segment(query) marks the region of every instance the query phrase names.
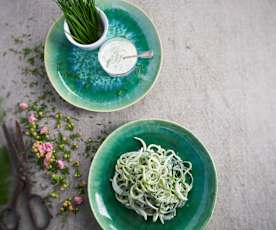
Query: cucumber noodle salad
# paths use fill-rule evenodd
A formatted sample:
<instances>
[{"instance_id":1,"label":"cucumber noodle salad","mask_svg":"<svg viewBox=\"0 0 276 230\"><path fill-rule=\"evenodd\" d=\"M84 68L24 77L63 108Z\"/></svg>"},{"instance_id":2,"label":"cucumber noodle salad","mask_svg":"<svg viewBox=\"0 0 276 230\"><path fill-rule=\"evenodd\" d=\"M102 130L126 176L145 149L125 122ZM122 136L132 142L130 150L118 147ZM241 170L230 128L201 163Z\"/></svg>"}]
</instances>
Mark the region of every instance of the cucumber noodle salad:
<instances>
[{"instance_id":1,"label":"cucumber noodle salad","mask_svg":"<svg viewBox=\"0 0 276 230\"><path fill-rule=\"evenodd\" d=\"M135 139L141 142L142 146L141 150L126 153L120 156L115 167L115 172L114 176L111 180L113 189L115 192L116 199L128 208L134 210L137 214L142 215L146 221L149 215L155 223L159 218L162 223L167 220L169 220L176 216L176 208L183 207L188 199L188 192L192 189L193 181L193 177L191 173L192 165L189 161L184 161L176 155L174 151L170 149L168 150L163 149L161 146L154 144L147 145L142 139L135 137Z\"/></svg>"}]
</instances>

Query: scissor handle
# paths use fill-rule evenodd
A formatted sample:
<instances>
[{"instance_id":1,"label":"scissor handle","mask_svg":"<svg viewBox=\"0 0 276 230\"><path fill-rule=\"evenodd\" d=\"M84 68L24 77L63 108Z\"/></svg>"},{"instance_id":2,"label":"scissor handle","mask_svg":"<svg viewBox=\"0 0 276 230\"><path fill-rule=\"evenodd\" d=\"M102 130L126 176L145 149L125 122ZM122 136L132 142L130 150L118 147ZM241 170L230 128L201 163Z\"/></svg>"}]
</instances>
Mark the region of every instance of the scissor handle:
<instances>
[{"instance_id":1,"label":"scissor handle","mask_svg":"<svg viewBox=\"0 0 276 230\"><path fill-rule=\"evenodd\" d=\"M28 210L33 226L36 230L43 230L47 228L49 224L52 217L51 213L50 212L43 199L39 196L35 194L30 194L27 199L28 199Z\"/></svg>"},{"instance_id":2,"label":"scissor handle","mask_svg":"<svg viewBox=\"0 0 276 230\"><path fill-rule=\"evenodd\" d=\"M16 210L17 209L9 208L9 207L0 212L0 229L3 230L17 230L19 225L20 217Z\"/></svg>"}]
</instances>

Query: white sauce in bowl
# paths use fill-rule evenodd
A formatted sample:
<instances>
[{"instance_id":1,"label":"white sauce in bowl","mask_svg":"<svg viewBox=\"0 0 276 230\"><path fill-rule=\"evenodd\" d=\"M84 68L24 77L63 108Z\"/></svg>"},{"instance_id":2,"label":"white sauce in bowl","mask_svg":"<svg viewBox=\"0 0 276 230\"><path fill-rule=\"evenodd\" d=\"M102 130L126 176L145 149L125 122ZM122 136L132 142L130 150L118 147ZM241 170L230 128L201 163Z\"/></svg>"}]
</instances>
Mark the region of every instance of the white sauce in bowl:
<instances>
[{"instance_id":1,"label":"white sauce in bowl","mask_svg":"<svg viewBox=\"0 0 276 230\"><path fill-rule=\"evenodd\" d=\"M109 75L114 76L122 76L127 74L133 69L137 62L138 57L127 58L123 58L129 56L137 55L137 51L136 48L133 43L132 43L128 40L124 38L117 37L109 40L101 47L98 56L99 61L102 67Z\"/></svg>"}]
</instances>

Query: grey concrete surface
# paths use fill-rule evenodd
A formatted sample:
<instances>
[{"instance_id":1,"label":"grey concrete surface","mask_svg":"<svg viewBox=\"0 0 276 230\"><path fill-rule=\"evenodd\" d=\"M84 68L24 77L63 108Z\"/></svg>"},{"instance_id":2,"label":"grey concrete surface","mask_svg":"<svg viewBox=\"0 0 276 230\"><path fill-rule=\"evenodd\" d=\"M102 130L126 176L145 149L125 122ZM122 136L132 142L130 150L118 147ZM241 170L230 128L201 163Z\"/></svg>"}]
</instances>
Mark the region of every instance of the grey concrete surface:
<instances>
[{"instance_id":1,"label":"grey concrete surface","mask_svg":"<svg viewBox=\"0 0 276 230\"><path fill-rule=\"evenodd\" d=\"M56 102L61 109L70 114L80 113L80 124L86 136L96 136L104 129L109 132L127 121L143 118L163 118L178 122L190 129L207 146L216 164L218 175L218 193L216 207L207 229L247 230L256 229L271 230L276 229L276 186L275 182L276 170L276 45L276 1L272 0L150 0L131 0L146 11L153 19L156 24L163 42L164 54L164 63L159 80L147 97L135 105L122 111L111 113L92 113L74 108L61 100ZM28 44L43 42L48 29L59 13L54 1L38 0L0 0L0 53L14 46L10 36L32 33L32 40ZM19 60L10 54L0 58L0 95L5 97L4 106L9 111L28 91L19 84L13 84L14 80L19 82L22 77L18 68ZM62 218L55 218L48 229L98 229L87 204L76 217L70 217L62 228ZM104 128L96 126L98 122L105 124ZM88 171L89 163L85 162L84 170ZM26 224L19 229L31 229ZM90 115L94 116L93 120L88 119ZM31 16L34 20L28 20ZM108 125L109 120L112 124Z\"/></svg>"}]
</instances>

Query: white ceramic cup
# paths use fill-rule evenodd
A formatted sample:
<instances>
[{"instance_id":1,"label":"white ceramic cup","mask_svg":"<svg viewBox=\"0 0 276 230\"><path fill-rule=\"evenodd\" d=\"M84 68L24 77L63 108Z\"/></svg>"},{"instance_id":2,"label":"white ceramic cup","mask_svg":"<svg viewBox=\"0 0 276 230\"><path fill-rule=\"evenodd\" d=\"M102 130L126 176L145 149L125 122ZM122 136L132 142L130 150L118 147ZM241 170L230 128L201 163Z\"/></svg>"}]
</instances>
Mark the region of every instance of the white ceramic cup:
<instances>
[{"instance_id":1,"label":"white ceramic cup","mask_svg":"<svg viewBox=\"0 0 276 230\"><path fill-rule=\"evenodd\" d=\"M81 44L74 40L72 36L71 35L69 27L66 21L65 19L64 21L64 33L69 42L74 45L82 49L89 50L94 50L99 48L106 40L107 35L109 26L108 18L107 17L103 11L97 7L96 7L100 15L104 28L104 30L102 36L95 42L91 44Z\"/></svg>"},{"instance_id":2,"label":"white ceramic cup","mask_svg":"<svg viewBox=\"0 0 276 230\"><path fill-rule=\"evenodd\" d=\"M117 41L127 43L132 49L133 51L134 52L128 55L134 55L134 56L138 54L138 52L135 46L132 42L125 38L120 37L116 37L106 41L101 47L98 54L98 59L101 66L105 72L109 74L109 76L114 77L122 77L126 76L132 72L135 68L138 60L138 57L134 57L132 58L133 62L131 66L129 66L129 68L123 72L119 72L115 73L108 69L104 63L103 62L103 57L104 57L103 53L106 48L107 47L112 43ZM112 49L111 50L112 52Z\"/></svg>"}]
</instances>

